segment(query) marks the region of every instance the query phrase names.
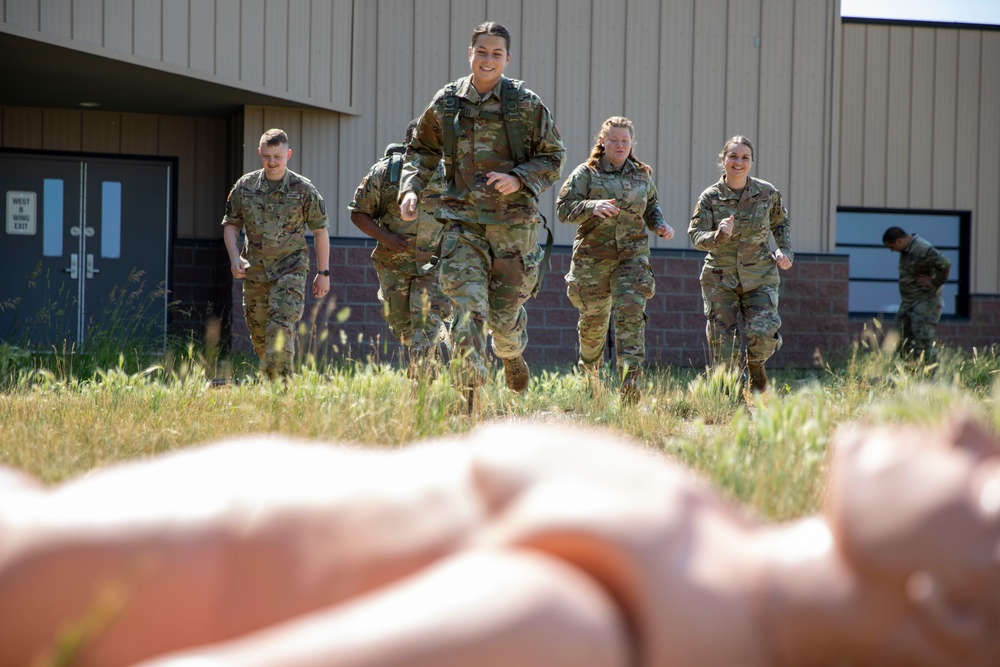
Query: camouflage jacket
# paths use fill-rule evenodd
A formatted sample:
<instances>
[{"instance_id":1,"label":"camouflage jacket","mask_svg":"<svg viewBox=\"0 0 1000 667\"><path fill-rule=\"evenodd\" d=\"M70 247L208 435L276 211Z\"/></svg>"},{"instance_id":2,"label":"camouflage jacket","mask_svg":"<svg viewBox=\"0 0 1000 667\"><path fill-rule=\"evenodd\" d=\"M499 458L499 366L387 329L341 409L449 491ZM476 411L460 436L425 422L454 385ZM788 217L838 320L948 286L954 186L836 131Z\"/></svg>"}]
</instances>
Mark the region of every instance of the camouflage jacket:
<instances>
[{"instance_id":1,"label":"camouflage jacket","mask_svg":"<svg viewBox=\"0 0 1000 667\"><path fill-rule=\"evenodd\" d=\"M348 210L367 214L384 229L389 232L405 236L415 236L419 221L406 221L402 219L399 204L397 200L399 183L392 182L389 173L390 159L389 151L401 144L390 144L386 149L386 155L372 166L357 188L353 199L348 205Z\"/></svg>"},{"instance_id":2,"label":"camouflage jacket","mask_svg":"<svg viewBox=\"0 0 1000 667\"><path fill-rule=\"evenodd\" d=\"M701 282L733 289L751 290L766 285L777 285L780 281L776 262L770 247L771 238L784 255L794 262L794 256L791 247L788 214L782 202L780 193L769 182L749 177L741 197L731 190L722 179L705 190L700 196L693 213L688 232L690 240L696 249L708 252L701 274ZM717 231L720 222L731 215L736 215L731 236L720 236Z\"/></svg>"},{"instance_id":3,"label":"camouflage jacket","mask_svg":"<svg viewBox=\"0 0 1000 667\"><path fill-rule=\"evenodd\" d=\"M537 197L560 179L565 149L551 114L537 95L523 87L518 104L530 159L521 165L515 165L502 116L501 92L502 80L488 95L480 96L473 86L471 75L455 82L457 95L461 103L460 113L455 116L456 156L452 177L438 202L437 218L462 220L480 224L499 224L538 221ZM399 198L410 192L421 194L446 151L442 124L445 120L446 87L439 91L421 116L407 152ZM522 181L521 189L510 195L500 195L492 185L487 185L487 175L491 172L514 174ZM497 120L480 117L480 113L490 114Z\"/></svg>"},{"instance_id":4,"label":"camouflage jacket","mask_svg":"<svg viewBox=\"0 0 1000 667\"><path fill-rule=\"evenodd\" d=\"M920 301L939 298L942 293L942 286L946 280L952 263L928 242L915 234L913 239L900 255L899 260L899 291L903 301ZM923 275L929 276L934 284L933 288L920 285L917 281L917 277Z\"/></svg>"},{"instance_id":5,"label":"camouflage jacket","mask_svg":"<svg viewBox=\"0 0 1000 667\"><path fill-rule=\"evenodd\" d=\"M305 236L305 228L316 230L328 227L328 219L324 200L316 188L307 178L287 169L279 186L271 191L262 169L244 175L233 186L226 203L223 225L232 225L244 231L246 235L242 256L249 263L245 279L255 281L270 281L284 275L309 268L308 247Z\"/></svg>"},{"instance_id":6,"label":"camouflage jacket","mask_svg":"<svg viewBox=\"0 0 1000 667\"><path fill-rule=\"evenodd\" d=\"M626 259L649 254L647 228L651 230L665 224L658 202L657 190L651 175L642 169L632 159L628 159L618 170L603 156L595 169L585 163L578 166L562 185L556 202L559 221L578 225L573 247L573 255L605 259ZM617 216L602 219L593 214L598 200L614 199L621 212Z\"/></svg>"},{"instance_id":7,"label":"camouflage jacket","mask_svg":"<svg viewBox=\"0 0 1000 667\"><path fill-rule=\"evenodd\" d=\"M439 165L421 196L418 218L413 221L402 220L398 199L399 182L393 182L390 176L390 150L402 144L390 144L386 149L386 155L372 166L357 188L353 199L348 205L349 211L365 213L386 230L395 234L415 238L412 250L398 260L415 259L420 266L427 263L436 250L444 227L434 216L435 205L441 194L443 175L443 165Z\"/></svg>"}]
</instances>

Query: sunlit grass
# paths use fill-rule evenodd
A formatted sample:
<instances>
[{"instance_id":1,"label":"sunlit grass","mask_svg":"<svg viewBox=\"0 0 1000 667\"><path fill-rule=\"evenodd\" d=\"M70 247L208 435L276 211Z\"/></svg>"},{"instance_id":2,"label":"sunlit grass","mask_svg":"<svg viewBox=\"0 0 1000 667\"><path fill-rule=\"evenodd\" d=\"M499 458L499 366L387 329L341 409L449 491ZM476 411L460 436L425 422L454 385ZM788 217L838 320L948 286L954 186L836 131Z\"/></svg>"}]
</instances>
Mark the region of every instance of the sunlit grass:
<instances>
[{"instance_id":1,"label":"sunlit grass","mask_svg":"<svg viewBox=\"0 0 1000 667\"><path fill-rule=\"evenodd\" d=\"M732 497L770 518L783 519L815 511L821 502L827 446L838 424L855 420L933 423L956 408L971 412L995 430L1000 424L996 398L1000 389L1000 354L996 348L967 352L944 349L935 367L906 365L882 349L861 346L845 354L843 363L809 371L773 369L771 390L762 396L745 396L738 375L722 371L672 368L647 370L640 384L642 399L637 406L623 406L618 397L618 380L607 372L598 386L570 368L533 368L529 391L517 396L506 389L499 363L480 395L480 408L470 416L460 391L453 388L446 372L424 384L407 379L399 364L350 360L323 365L312 359L287 383L258 383L249 363L229 375L237 380L219 388L210 384L219 363L213 354L190 345L136 371L120 356L117 364L82 379L65 364L37 365L18 348L0 347L4 391L0 395L0 461L53 483L102 465L144 457L213 440L255 433L278 433L292 437L394 448L419 440L463 433L486 421L529 420L598 425L621 432L695 470Z\"/></svg>"}]
</instances>

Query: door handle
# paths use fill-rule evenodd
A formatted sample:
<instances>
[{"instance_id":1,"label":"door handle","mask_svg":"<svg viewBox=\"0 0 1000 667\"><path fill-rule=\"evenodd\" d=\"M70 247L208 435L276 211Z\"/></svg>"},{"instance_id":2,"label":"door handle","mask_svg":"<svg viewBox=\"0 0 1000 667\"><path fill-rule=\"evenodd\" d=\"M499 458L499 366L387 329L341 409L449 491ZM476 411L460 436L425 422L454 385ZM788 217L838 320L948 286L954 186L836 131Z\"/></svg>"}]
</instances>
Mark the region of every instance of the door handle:
<instances>
[{"instance_id":1,"label":"door handle","mask_svg":"<svg viewBox=\"0 0 1000 667\"><path fill-rule=\"evenodd\" d=\"M94 268L94 258L93 254L89 253L87 254L86 269L86 279L92 279L96 273L97 275L102 271Z\"/></svg>"},{"instance_id":2,"label":"door handle","mask_svg":"<svg viewBox=\"0 0 1000 667\"><path fill-rule=\"evenodd\" d=\"M70 274L71 279L78 279L78 273L79 269L78 262L78 253L71 253L70 258L70 265L68 268L64 268L63 271Z\"/></svg>"}]
</instances>

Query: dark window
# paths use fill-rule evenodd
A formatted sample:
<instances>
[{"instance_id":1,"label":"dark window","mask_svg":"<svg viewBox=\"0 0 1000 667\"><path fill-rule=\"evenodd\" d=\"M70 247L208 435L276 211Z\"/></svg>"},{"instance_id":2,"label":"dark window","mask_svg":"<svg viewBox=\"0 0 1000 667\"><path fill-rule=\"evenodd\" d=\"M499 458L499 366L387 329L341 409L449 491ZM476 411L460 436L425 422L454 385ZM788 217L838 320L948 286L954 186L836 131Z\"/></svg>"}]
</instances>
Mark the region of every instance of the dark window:
<instances>
[{"instance_id":1,"label":"dark window","mask_svg":"<svg viewBox=\"0 0 1000 667\"><path fill-rule=\"evenodd\" d=\"M888 227L897 226L909 233L918 235L933 245L952 262L950 277L943 287L944 305L943 317L968 317L968 274L971 214L966 211L922 211L891 209L871 209L840 207L837 212L836 225L836 252L850 256L849 313L860 315L874 315L895 313L899 306L898 275L899 255L891 251L882 244L882 235Z\"/></svg>"}]
</instances>

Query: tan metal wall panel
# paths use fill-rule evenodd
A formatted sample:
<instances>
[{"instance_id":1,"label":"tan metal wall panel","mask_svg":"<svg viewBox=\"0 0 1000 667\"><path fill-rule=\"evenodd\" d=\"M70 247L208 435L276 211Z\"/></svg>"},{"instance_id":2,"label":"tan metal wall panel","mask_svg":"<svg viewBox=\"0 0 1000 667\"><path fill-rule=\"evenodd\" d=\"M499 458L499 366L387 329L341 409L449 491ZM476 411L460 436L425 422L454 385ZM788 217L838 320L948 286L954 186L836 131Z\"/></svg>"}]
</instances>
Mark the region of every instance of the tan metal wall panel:
<instances>
[{"instance_id":1,"label":"tan metal wall panel","mask_svg":"<svg viewBox=\"0 0 1000 667\"><path fill-rule=\"evenodd\" d=\"M376 69L373 83L376 88L376 100L397 100L404 101L412 99L412 70L405 65L410 62L414 51L414 37L412 27L414 23L414 7L412 3L402 3L391 0L379 0L379 30L376 37L378 46ZM412 110L401 104L376 103L370 110L375 116L375 145L379 152L387 143L403 141L406 126L413 116ZM439 81L439 86L446 81Z\"/></svg>"},{"instance_id":2,"label":"tan metal wall panel","mask_svg":"<svg viewBox=\"0 0 1000 667\"><path fill-rule=\"evenodd\" d=\"M613 115L624 115L625 83L627 67L630 61L629 52L638 45L626 39L627 23L627 6L615 0L593 0L592 23L589 35L582 35L589 45L590 88L588 136L592 138L603 121ZM584 67L588 61L584 61L579 64Z\"/></svg>"},{"instance_id":3,"label":"tan metal wall panel","mask_svg":"<svg viewBox=\"0 0 1000 667\"><path fill-rule=\"evenodd\" d=\"M910 174L909 193L909 206L916 208L930 208L932 189L934 102L935 89L934 82L934 52L935 30L930 28L915 28L913 32L912 98L909 102L911 113L911 131L909 169Z\"/></svg>"},{"instance_id":4,"label":"tan metal wall panel","mask_svg":"<svg viewBox=\"0 0 1000 667\"><path fill-rule=\"evenodd\" d=\"M556 92L553 100L542 99L551 107L566 148L566 161L562 175L564 180L575 167L587 158L597 129L592 123L590 115L590 105L592 81L590 67L590 36L592 32L591 14L588 6L581 7L579 0L559 0L557 7L557 20L560 27L557 37L557 47L559 55L558 75L555 82ZM559 223L554 208L542 211L549 219L554 232L555 242L570 245L575 237L576 226ZM553 188L562 187L560 181ZM586 35L578 40L575 35Z\"/></svg>"},{"instance_id":5,"label":"tan metal wall panel","mask_svg":"<svg viewBox=\"0 0 1000 667\"><path fill-rule=\"evenodd\" d=\"M221 78L239 80L240 76L240 63L243 48L248 48L241 44L241 38L242 28L240 14L240 0L215 0L216 5L215 54L215 74Z\"/></svg>"},{"instance_id":6,"label":"tan metal wall panel","mask_svg":"<svg viewBox=\"0 0 1000 667\"><path fill-rule=\"evenodd\" d=\"M200 216L195 208L196 170L195 164L198 160L201 147L191 140L197 136L197 119L177 116L160 116L158 120L157 154L161 156L178 157L177 173L176 230L177 236L181 238L197 238L196 226Z\"/></svg>"},{"instance_id":7,"label":"tan metal wall panel","mask_svg":"<svg viewBox=\"0 0 1000 667\"><path fill-rule=\"evenodd\" d=\"M553 40L551 26L558 25L557 2L531 2L524 4L522 17L521 42L522 46L515 56L526 63L531 63L530 69L522 68L522 74L530 79L525 85L538 94L547 106L552 107L556 101L557 89L557 71L561 44L558 35ZM571 240L570 230L559 230L560 225L555 215L555 198L561 185L561 181L541 195L539 202L540 208L545 216L555 239L567 237ZM563 171L563 179L567 176L571 167L567 166ZM560 130L559 119L555 119Z\"/></svg>"},{"instance_id":8,"label":"tan metal wall panel","mask_svg":"<svg viewBox=\"0 0 1000 667\"><path fill-rule=\"evenodd\" d=\"M661 244L672 247L689 247L686 232L694 204L691 194L691 141L692 111L690 96L693 84L694 0L676 0L669 11L661 11L660 26L661 42L658 83L659 89L659 139L655 146L641 144L642 155L651 160L655 158L655 175L664 219L675 229L675 238Z\"/></svg>"},{"instance_id":9,"label":"tan metal wall panel","mask_svg":"<svg viewBox=\"0 0 1000 667\"><path fill-rule=\"evenodd\" d=\"M1000 116L1000 88L996 85L1000 72L1000 32L993 31L982 34L982 67L980 73L980 124L977 193L976 205L972 223L972 243L978 254L974 265L975 271L973 283L980 293L1000 293L1000 263L996 260L1000 251L1000 172L997 168L997 157L1000 153L1000 125L996 121Z\"/></svg>"},{"instance_id":10,"label":"tan metal wall panel","mask_svg":"<svg viewBox=\"0 0 1000 667\"><path fill-rule=\"evenodd\" d=\"M189 62L190 19L188 2L168 1L163 4L162 18L164 38L162 48L162 56L163 62L187 69Z\"/></svg>"},{"instance_id":11,"label":"tan metal wall panel","mask_svg":"<svg viewBox=\"0 0 1000 667\"><path fill-rule=\"evenodd\" d=\"M912 66L913 28L906 26L891 26L889 30L889 50L885 144L886 152L885 205L891 207L907 206L909 198L910 129L911 107L909 101L912 95Z\"/></svg>"},{"instance_id":12,"label":"tan metal wall panel","mask_svg":"<svg viewBox=\"0 0 1000 667\"><path fill-rule=\"evenodd\" d=\"M264 63L267 44L273 33L278 31L265 23L265 13L264 0L242 0L240 7L240 54L239 77L241 81L257 86L263 86L265 78L264 71Z\"/></svg>"},{"instance_id":13,"label":"tan metal wall panel","mask_svg":"<svg viewBox=\"0 0 1000 667\"><path fill-rule=\"evenodd\" d=\"M72 38L72 6L67 2L60 0L41 0L39 9L41 31L67 38Z\"/></svg>"},{"instance_id":14,"label":"tan metal wall panel","mask_svg":"<svg viewBox=\"0 0 1000 667\"><path fill-rule=\"evenodd\" d=\"M340 132L335 113L317 110L304 110L302 118L302 136L308 139L311 145L322 148L322 150L311 150L305 153L300 163L303 174L317 186L325 200L332 229L338 224L338 212L345 210L347 202L342 201L336 186L340 163L340 153L339 146ZM338 229L334 234L341 235Z\"/></svg>"},{"instance_id":15,"label":"tan metal wall panel","mask_svg":"<svg viewBox=\"0 0 1000 667\"><path fill-rule=\"evenodd\" d=\"M80 152L82 148L80 111L56 109L43 109L42 114L42 123L43 137L42 146L43 150Z\"/></svg>"},{"instance_id":16,"label":"tan metal wall panel","mask_svg":"<svg viewBox=\"0 0 1000 667\"><path fill-rule=\"evenodd\" d=\"M334 107L345 109L352 107L352 97L351 84L353 63L352 58L354 37L353 27L354 0L334 0L333 7L331 34L332 38L332 51L330 61L330 94L329 101Z\"/></svg>"},{"instance_id":17,"label":"tan metal wall panel","mask_svg":"<svg viewBox=\"0 0 1000 667\"><path fill-rule=\"evenodd\" d=\"M158 120L157 116L142 114L121 114L120 122L122 127L120 143L122 155L156 155L158 146Z\"/></svg>"},{"instance_id":18,"label":"tan metal wall panel","mask_svg":"<svg viewBox=\"0 0 1000 667\"><path fill-rule=\"evenodd\" d=\"M309 92L310 45L308 40L302 37L310 33L310 10L309 5L303 2L293 2L289 4L288 27L288 33L297 37L290 40L288 45L287 90L291 93L304 97L308 96Z\"/></svg>"},{"instance_id":19,"label":"tan metal wall panel","mask_svg":"<svg viewBox=\"0 0 1000 667\"><path fill-rule=\"evenodd\" d=\"M775 184L786 197L791 178L792 146L793 67L795 48L795 0L763 0L761 10L760 82L758 128L757 134L750 137L754 141L757 155L756 175ZM797 218L793 217L793 243L796 248L802 248Z\"/></svg>"},{"instance_id":20,"label":"tan metal wall panel","mask_svg":"<svg viewBox=\"0 0 1000 667\"><path fill-rule=\"evenodd\" d=\"M888 99L889 51L889 27L880 25L872 25L867 28L866 34L864 91L864 144L862 152L862 206L884 207L886 186L886 122L889 103Z\"/></svg>"},{"instance_id":21,"label":"tan metal wall panel","mask_svg":"<svg viewBox=\"0 0 1000 667\"><path fill-rule=\"evenodd\" d=\"M288 25L289 17L287 0L277 0L273 2L267 2L264 6L263 28L264 34L261 51L263 59L263 86L270 88L284 87L287 75L289 38Z\"/></svg>"},{"instance_id":22,"label":"tan metal wall panel","mask_svg":"<svg viewBox=\"0 0 1000 667\"><path fill-rule=\"evenodd\" d=\"M134 17L133 32L134 38L133 47L135 55L155 61L161 59L162 26L161 22L162 8L160 0L134 0Z\"/></svg>"},{"instance_id":23,"label":"tan metal wall panel","mask_svg":"<svg viewBox=\"0 0 1000 667\"><path fill-rule=\"evenodd\" d=\"M454 49L441 49L442 40L447 44L458 44L458 40L450 28L450 0L426 0L414 5L413 16L413 32L414 38L411 76L412 84L411 113L413 117L422 112L432 97L442 86L450 73L449 69L450 55Z\"/></svg>"},{"instance_id":24,"label":"tan metal wall panel","mask_svg":"<svg viewBox=\"0 0 1000 667\"><path fill-rule=\"evenodd\" d=\"M82 131L81 150L85 152L98 153L121 153L121 125L120 118L121 114L114 112L93 111L81 115Z\"/></svg>"},{"instance_id":25,"label":"tan metal wall panel","mask_svg":"<svg viewBox=\"0 0 1000 667\"><path fill-rule=\"evenodd\" d=\"M755 142L759 134L758 120L760 84L760 47L755 45L755 38L760 36L761 5L759 0L729 3L727 22L727 36L725 40L726 64L725 127L723 133L726 137L741 133Z\"/></svg>"},{"instance_id":26,"label":"tan metal wall panel","mask_svg":"<svg viewBox=\"0 0 1000 667\"><path fill-rule=\"evenodd\" d=\"M104 0L103 21L104 39L103 45L107 48L124 53L132 52L133 42L133 5L132 0Z\"/></svg>"},{"instance_id":27,"label":"tan metal wall panel","mask_svg":"<svg viewBox=\"0 0 1000 667\"><path fill-rule=\"evenodd\" d=\"M699 0L695 7L693 80L693 88L691 100L693 116L691 137L692 153L691 183L689 197L692 206L701 192L719 178L718 153L725 138L726 53L728 3L724 0Z\"/></svg>"},{"instance_id":28,"label":"tan metal wall panel","mask_svg":"<svg viewBox=\"0 0 1000 667\"><path fill-rule=\"evenodd\" d=\"M830 105L828 80L824 73L829 72L832 63L827 46L832 36L832 23L835 19L826 6L813 2L798 2L795 9L795 44L793 54L793 84L791 139L791 174L787 183L774 183L784 196L790 215L794 217L793 248L806 249L827 249L829 214L825 193L829 187L828 180L825 133L827 126L825 122Z\"/></svg>"},{"instance_id":29,"label":"tan metal wall panel","mask_svg":"<svg viewBox=\"0 0 1000 667\"><path fill-rule=\"evenodd\" d=\"M935 208L952 209L955 205L955 178L956 156L955 151L957 114L956 103L958 71L958 36L957 31L936 30L935 37L934 78L934 112L931 204Z\"/></svg>"},{"instance_id":30,"label":"tan metal wall panel","mask_svg":"<svg viewBox=\"0 0 1000 667\"><path fill-rule=\"evenodd\" d=\"M339 133L337 147L338 165L336 181L326 184L314 181L326 200L331 226L331 235L363 237L350 221L346 209L361 179L380 154L381 148L376 142L376 113L367 112L357 116L341 115L337 127ZM377 41L374 37L377 30L377 2L365 2L356 6L354 17L355 33L361 37L354 41L354 58L357 64L355 72L357 82L353 91L355 103L362 109L374 109L376 105L376 86L370 85L376 75Z\"/></svg>"},{"instance_id":31,"label":"tan metal wall panel","mask_svg":"<svg viewBox=\"0 0 1000 667\"><path fill-rule=\"evenodd\" d=\"M4 12L3 17L5 22L14 25L38 31L40 18L39 11L39 0L3 0L2 4Z\"/></svg>"},{"instance_id":32,"label":"tan metal wall panel","mask_svg":"<svg viewBox=\"0 0 1000 667\"><path fill-rule=\"evenodd\" d=\"M484 21L488 20L486 0L452 0L451 5L450 40L445 48L450 52L450 73L446 80L453 80L469 74L468 48L473 28ZM513 42L511 46L512 52L521 48L517 37L512 35Z\"/></svg>"},{"instance_id":33,"label":"tan metal wall panel","mask_svg":"<svg viewBox=\"0 0 1000 667\"><path fill-rule=\"evenodd\" d=\"M227 123L224 119L208 118L198 118L196 122L196 153L193 161L194 171L194 186L192 197L194 216L191 234L194 238L211 239L221 237L221 221L224 213L225 199L232 184L227 182L227 166L228 132Z\"/></svg>"},{"instance_id":34,"label":"tan metal wall panel","mask_svg":"<svg viewBox=\"0 0 1000 667\"><path fill-rule=\"evenodd\" d=\"M0 136L4 148L42 149L43 126L41 113L39 109L16 107L6 107L4 111L2 132Z\"/></svg>"},{"instance_id":35,"label":"tan metal wall panel","mask_svg":"<svg viewBox=\"0 0 1000 667\"><path fill-rule=\"evenodd\" d=\"M216 13L214 3L202 2L193 2L190 8L190 14L189 67L193 70L203 73L211 73L215 71L215 29Z\"/></svg>"},{"instance_id":36,"label":"tan metal wall panel","mask_svg":"<svg viewBox=\"0 0 1000 667\"><path fill-rule=\"evenodd\" d=\"M863 160L865 125L864 104L866 65L865 53L867 25L847 25L843 31L842 66L840 153L839 204L847 206L860 206L863 202Z\"/></svg>"},{"instance_id":37,"label":"tan metal wall panel","mask_svg":"<svg viewBox=\"0 0 1000 667\"><path fill-rule=\"evenodd\" d=\"M955 162L955 206L960 209L973 209L976 203L980 121L979 114L980 109L979 98L981 91L980 69L981 63L981 33L972 31L960 31L958 49L957 92ZM996 124L1000 119L995 116L986 122ZM993 87L1000 83L995 77Z\"/></svg>"},{"instance_id":38,"label":"tan metal wall panel","mask_svg":"<svg viewBox=\"0 0 1000 667\"><path fill-rule=\"evenodd\" d=\"M332 18L332 3L328 0L313 0L310 21L311 28L310 39L310 83L309 96L314 99L328 102L330 98L330 68L332 48L331 36Z\"/></svg>"},{"instance_id":39,"label":"tan metal wall panel","mask_svg":"<svg viewBox=\"0 0 1000 667\"><path fill-rule=\"evenodd\" d=\"M103 44L103 0L74 0L70 3L72 19L72 36L74 40L96 45Z\"/></svg>"}]
</instances>

